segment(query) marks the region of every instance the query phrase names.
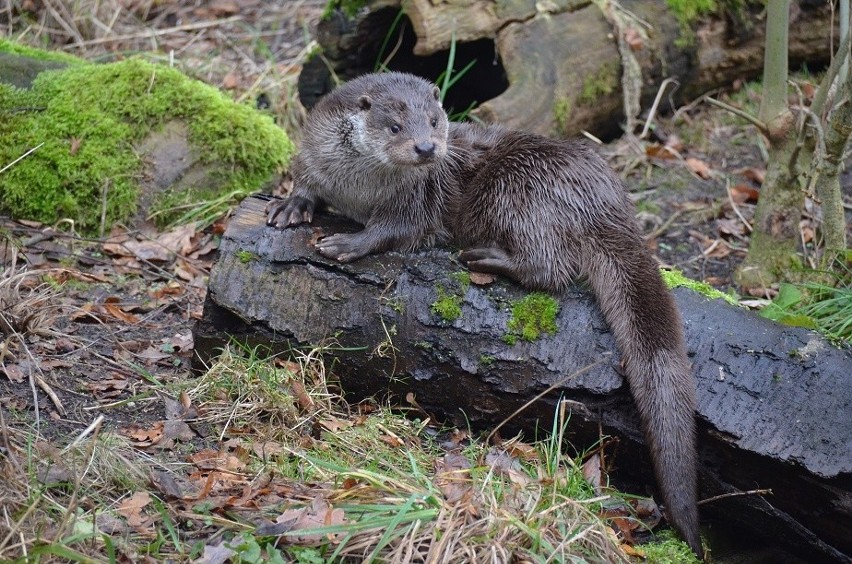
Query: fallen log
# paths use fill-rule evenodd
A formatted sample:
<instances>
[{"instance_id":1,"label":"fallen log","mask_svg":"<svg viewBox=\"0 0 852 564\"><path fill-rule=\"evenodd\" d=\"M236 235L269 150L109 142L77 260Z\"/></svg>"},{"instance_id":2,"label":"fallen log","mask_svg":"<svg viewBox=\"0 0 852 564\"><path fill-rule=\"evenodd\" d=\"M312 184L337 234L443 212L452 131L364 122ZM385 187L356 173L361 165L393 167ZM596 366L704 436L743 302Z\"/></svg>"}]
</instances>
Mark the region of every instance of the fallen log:
<instances>
[{"instance_id":1,"label":"fallen log","mask_svg":"<svg viewBox=\"0 0 852 564\"><path fill-rule=\"evenodd\" d=\"M336 79L346 79L381 68L411 72L435 80L446 69L450 48L453 44L456 72L475 60L473 67L450 89L444 103L459 113L475 101L479 106L472 114L485 121L549 135L573 135L585 129L599 136L618 134L625 119L625 91L631 114L649 108L666 78L677 80L662 99L664 109L670 100L679 106L713 89L731 86L735 81L760 78L763 64L765 3L717 3L718 10L688 19L659 0L628 0L618 3L565 0L497 2L490 0L371 0L351 18L338 9L318 24L317 40L323 51L305 64L299 78L300 100L308 107L331 89ZM840 37L832 21L831 3L795 0L791 6L789 58L792 69L805 63L813 70L831 58L831 37Z\"/></svg>"},{"instance_id":2,"label":"fallen log","mask_svg":"<svg viewBox=\"0 0 852 564\"><path fill-rule=\"evenodd\" d=\"M529 294L503 279L483 286L469 283L453 253L443 249L374 255L345 266L323 258L310 245L322 233L358 230L358 226L335 216L319 215L313 225L280 231L265 225L263 196L244 200L223 236L219 260L211 273L204 315L195 330L195 349L206 361L233 336L250 344L266 344L274 351L324 344L329 345L325 357L351 399L388 395L400 405L409 393L424 412L456 424L489 430L550 385L558 386L512 419L509 430L549 429L559 398L571 400L570 438L579 450L596 442L601 431L620 439L616 479L630 483L653 484L635 407L621 376L614 341L595 303L581 290L560 297L555 332L527 341L510 328L511 308ZM771 488L771 497L733 495L702 507L703 522L734 527L744 534L805 555L808 561L852 561L852 352L832 346L812 331L782 326L730 305L681 288L674 291L684 319L687 344L697 380L701 498ZM447 314L453 304L459 308L457 319Z\"/></svg>"}]
</instances>

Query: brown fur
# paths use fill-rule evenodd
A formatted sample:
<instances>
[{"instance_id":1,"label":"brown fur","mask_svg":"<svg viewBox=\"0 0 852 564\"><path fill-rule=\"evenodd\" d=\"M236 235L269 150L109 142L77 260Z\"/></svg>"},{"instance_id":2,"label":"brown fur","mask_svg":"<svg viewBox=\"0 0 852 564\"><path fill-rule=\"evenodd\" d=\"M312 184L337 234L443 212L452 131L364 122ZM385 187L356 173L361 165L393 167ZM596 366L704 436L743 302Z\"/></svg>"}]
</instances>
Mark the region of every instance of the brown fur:
<instances>
[{"instance_id":1,"label":"brown fur","mask_svg":"<svg viewBox=\"0 0 852 564\"><path fill-rule=\"evenodd\" d=\"M270 204L268 223L284 227L310 221L316 205L323 201L366 226L360 233L325 236L316 246L321 254L344 262L387 249L409 249L451 239L465 248L460 257L471 269L502 274L531 289L561 292L576 279L586 279L616 337L629 385L638 408L670 522L698 555L702 555L696 500L696 460L694 430L695 387L686 355L679 313L645 245L630 202L618 177L595 152L581 142L553 139L491 126L448 124L433 84L411 75L390 73L358 77L322 99L308 118L301 152L293 165L294 193L288 200Z\"/></svg>"}]
</instances>

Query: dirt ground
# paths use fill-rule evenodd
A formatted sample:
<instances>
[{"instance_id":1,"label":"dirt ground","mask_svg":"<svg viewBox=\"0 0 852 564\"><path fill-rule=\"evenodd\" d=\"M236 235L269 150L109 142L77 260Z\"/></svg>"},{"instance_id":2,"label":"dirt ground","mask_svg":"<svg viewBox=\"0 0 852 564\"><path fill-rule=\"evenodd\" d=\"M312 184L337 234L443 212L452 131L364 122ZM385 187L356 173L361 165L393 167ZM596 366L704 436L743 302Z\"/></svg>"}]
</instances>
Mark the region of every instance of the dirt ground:
<instances>
[{"instance_id":1,"label":"dirt ground","mask_svg":"<svg viewBox=\"0 0 852 564\"><path fill-rule=\"evenodd\" d=\"M227 227L228 217L202 230L186 225L163 233L146 228L115 229L107 241L88 239L73 232L68 222L52 226L0 217L0 231L19 244L0 244L0 261L18 277L8 292L21 305L14 311L20 343L6 332L0 346L0 405L6 429L37 429L44 441L65 444L78 436L102 413L107 427L120 430L139 445L147 441L145 432L166 419L168 383L195 378L189 367L193 352L192 326L203 310L207 274L215 261L217 238ZM303 113L296 100L295 85L302 60L314 46L311 35L322 10L324 0L277 2L216 0L208 2L102 2L95 19L69 13L64 2L12 1L10 10L0 14L0 27L8 36L104 61L141 52L157 60L175 60L182 70L242 99L268 99L280 125L294 132ZM699 104L659 120L656 141L639 144L621 138L601 148L615 167L624 173L651 245L661 262L725 291L733 287L731 273L743 258L748 244L748 226L765 169L757 132L718 109ZM732 93L736 103L755 103L757 91L749 86ZM803 235L813 234L812 218L803 216ZM197 435L198 448L218 439ZM852 183L847 175L844 190L849 202Z\"/></svg>"}]
</instances>

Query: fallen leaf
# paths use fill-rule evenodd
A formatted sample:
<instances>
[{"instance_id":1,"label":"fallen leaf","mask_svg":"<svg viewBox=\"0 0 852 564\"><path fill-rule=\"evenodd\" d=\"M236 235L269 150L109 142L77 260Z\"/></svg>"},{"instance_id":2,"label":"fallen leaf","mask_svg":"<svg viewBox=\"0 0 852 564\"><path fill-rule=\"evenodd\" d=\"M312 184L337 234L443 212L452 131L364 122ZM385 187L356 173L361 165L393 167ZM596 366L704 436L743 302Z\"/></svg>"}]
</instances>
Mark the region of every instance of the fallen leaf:
<instances>
[{"instance_id":1,"label":"fallen leaf","mask_svg":"<svg viewBox=\"0 0 852 564\"><path fill-rule=\"evenodd\" d=\"M528 485L532 479L522 471L522 467L519 461L501 449L497 450L492 448L486 455L485 460L486 464L490 465L497 475L501 475L509 478L511 482L522 487Z\"/></svg>"},{"instance_id":2,"label":"fallen leaf","mask_svg":"<svg viewBox=\"0 0 852 564\"><path fill-rule=\"evenodd\" d=\"M530 462L539 460L539 455L534 446L523 442L516 438L511 439L511 440L504 442L501 446L510 456Z\"/></svg>"},{"instance_id":3,"label":"fallen leaf","mask_svg":"<svg viewBox=\"0 0 852 564\"><path fill-rule=\"evenodd\" d=\"M687 166L690 170L692 172L698 176L703 179L709 179L712 174L710 167L703 161L694 157L690 157L685 160Z\"/></svg>"},{"instance_id":4,"label":"fallen leaf","mask_svg":"<svg viewBox=\"0 0 852 564\"><path fill-rule=\"evenodd\" d=\"M324 539L337 540L343 537L344 533L322 535L309 533L310 529L346 524L345 514L343 510L333 508L323 497L318 495L313 500L310 506L294 509L290 509L280 514L275 522L287 528L284 532L295 531L306 531L304 535L287 535L287 541L296 544L313 544Z\"/></svg>"},{"instance_id":5,"label":"fallen leaf","mask_svg":"<svg viewBox=\"0 0 852 564\"><path fill-rule=\"evenodd\" d=\"M202 558L195 560L196 564L224 564L231 561L232 557L236 555L235 551L229 547L227 542L222 541L217 545L205 545ZM238 536L231 541L235 547L242 544L239 540Z\"/></svg>"},{"instance_id":6,"label":"fallen leaf","mask_svg":"<svg viewBox=\"0 0 852 564\"><path fill-rule=\"evenodd\" d=\"M141 447L150 446L160 441L163 435L163 422L156 422L149 428L144 428L134 425L120 430L120 433L134 441L134 446Z\"/></svg>"},{"instance_id":7,"label":"fallen leaf","mask_svg":"<svg viewBox=\"0 0 852 564\"><path fill-rule=\"evenodd\" d=\"M599 453L595 453L584 462L582 466L582 471L586 482L590 484L597 495L601 495L605 484L603 478L605 474L604 470L602 467L602 460Z\"/></svg>"},{"instance_id":8,"label":"fallen leaf","mask_svg":"<svg viewBox=\"0 0 852 564\"><path fill-rule=\"evenodd\" d=\"M163 424L163 432L161 440L153 445L160 449L168 449L173 447L175 442L182 441L190 441L196 437L195 433L185 421L165 421Z\"/></svg>"},{"instance_id":9,"label":"fallen leaf","mask_svg":"<svg viewBox=\"0 0 852 564\"><path fill-rule=\"evenodd\" d=\"M186 486L180 485L173 474L169 472L157 470L153 470L150 477L151 481L158 490L167 497L175 499L191 499L195 497L194 495L189 495L185 492Z\"/></svg>"},{"instance_id":10,"label":"fallen leaf","mask_svg":"<svg viewBox=\"0 0 852 564\"><path fill-rule=\"evenodd\" d=\"M492 274L472 271L469 274L470 282L475 285L480 286L487 285L493 283L497 279L496 275Z\"/></svg>"},{"instance_id":11,"label":"fallen leaf","mask_svg":"<svg viewBox=\"0 0 852 564\"><path fill-rule=\"evenodd\" d=\"M645 149L646 156L659 159L675 159L678 155L672 148L656 143L651 143L646 146Z\"/></svg>"},{"instance_id":12,"label":"fallen leaf","mask_svg":"<svg viewBox=\"0 0 852 564\"><path fill-rule=\"evenodd\" d=\"M140 491L124 499L118 504L117 509L118 513L124 516L129 526L136 528L142 527L150 522L148 518L141 512L147 505L151 503L151 498L149 493L144 491Z\"/></svg>"},{"instance_id":13,"label":"fallen leaf","mask_svg":"<svg viewBox=\"0 0 852 564\"><path fill-rule=\"evenodd\" d=\"M84 387L90 391L95 399L106 399L118 397L126 389L129 384L128 380L119 374L115 374L114 378L109 378L102 380L85 382Z\"/></svg>"},{"instance_id":14,"label":"fallen leaf","mask_svg":"<svg viewBox=\"0 0 852 564\"><path fill-rule=\"evenodd\" d=\"M731 196L735 203L740 204L748 202L755 203L758 201L759 195L759 191L756 189L746 184L740 184L733 186L730 190Z\"/></svg>"},{"instance_id":15,"label":"fallen leaf","mask_svg":"<svg viewBox=\"0 0 852 564\"><path fill-rule=\"evenodd\" d=\"M107 302L103 304L103 310L110 315L115 318L126 323L133 325L139 322L139 318L135 315L127 312L115 303Z\"/></svg>"},{"instance_id":16,"label":"fallen leaf","mask_svg":"<svg viewBox=\"0 0 852 564\"><path fill-rule=\"evenodd\" d=\"M71 136L70 142L69 155L73 156L77 154L82 144L82 139L77 137Z\"/></svg>"},{"instance_id":17,"label":"fallen leaf","mask_svg":"<svg viewBox=\"0 0 852 564\"><path fill-rule=\"evenodd\" d=\"M353 426L352 422L347 420L343 420L335 417L330 418L319 421L319 425L331 432L335 433L341 430Z\"/></svg>"},{"instance_id":18,"label":"fallen leaf","mask_svg":"<svg viewBox=\"0 0 852 564\"><path fill-rule=\"evenodd\" d=\"M761 168L748 167L737 172L741 174L747 179L759 185L763 184L765 180L766 170Z\"/></svg>"},{"instance_id":19,"label":"fallen leaf","mask_svg":"<svg viewBox=\"0 0 852 564\"><path fill-rule=\"evenodd\" d=\"M472 483L469 472L471 465L467 458L458 453L449 453L435 461L435 475L433 481L449 503L458 503L473 496Z\"/></svg>"},{"instance_id":20,"label":"fallen leaf","mask_svg":"<svg viewBox=\"0 0 852 564\"><path fill-rule=\"evenodd\" d=\"M303 412L309 412L313 410L315 404L313 400L306 391L304 386L301 382L294 380L290 385L291 390L295 396L299 405Z\"/></svg>"},{"instance_id":21,"label":"fallen leaf","mask_svg":"<svg viewBox=\"0 0 852 564\"><path fill-rule=\"evenodd\" d=\"M221 87L225 90L232 90L238 87L240 83L240 77L238 72L232 70L227 73L223 78Z\"/></svg>"},{"instance_id":22,"label":"fallen leaf","mask_svg":"<svg viewBox=\"0 0 852 564\"><path fill-rule=\"evenodd\" d=\"M4 372L8 379L14 383L22 383L26 378L26 376L19 366L16 364L6 364L2 366L3 373Z\"/></svg>"},{"instance_id":23,"label":"fallen leaf","mask_svg":"<svg viewBox=\"0 0 852 564\"><path fill-rule=\"evenodd\" d=\"M390 446L394 448L398 448L404 446L403 442L398 436L386 435L380 435L379 440Z\"/></svg>"}]
</instances>

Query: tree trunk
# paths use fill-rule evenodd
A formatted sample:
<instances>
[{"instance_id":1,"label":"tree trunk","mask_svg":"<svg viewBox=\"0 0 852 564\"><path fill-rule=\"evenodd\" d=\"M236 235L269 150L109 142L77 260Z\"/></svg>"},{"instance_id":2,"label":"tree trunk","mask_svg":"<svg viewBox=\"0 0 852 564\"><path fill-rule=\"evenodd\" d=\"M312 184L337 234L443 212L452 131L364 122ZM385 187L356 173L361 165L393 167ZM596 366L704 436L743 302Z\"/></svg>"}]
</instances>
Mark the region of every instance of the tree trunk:
<instances>
[{"instance_id":1,"label":"tree trunk","mask_svg":"<svg viewBox=\"0 0 852 564\"><path fill-rule=\"evenodd\" d=\"M399 403L409 396L427 415L480 429L491 428L552 384L558 388L533 403L512 420L506 431L548 429L560 397L571 401L570 439L579 450L597 442L600 432L619 437L616 480L632 485L653 483L636 411L620 373L614 341L597 307L586 293L572 292L559 298L556 334L506 344L511 305L527 293L502 279L486 286L465 283L464 271L449 252L438 249L368 256L352 264L341 265L319 256L310 245L319 234L359 229L355 224L320 214L312 226L280 231L265 225L263 198L248 198L237 211L222 239L219 260L211 274L204 317L195 330L196 351L207 359L232 336L251 344L267 344L274 351L326 344L325 359L351 399L385 395ZM718 300L710 300L683 288L674 292L684 318L687 344L698 385L700 484L702 497L771 487L772 497L736 496L702 506L702 518L715 529L732 527L755 543L758 537L801 554L809 561L849 561L852 550L852 419L852 352L835 348L811 331L781 326ZM433 307L443 296L461 307L459 318L443 320Z\"/></svg>"},{"instance_id":2,"label":"tree trunk","mask_svg":"<svg viewBox=\"0 0 852 564\"><path fill-rule=\"evenodd\" d=\"M345 79L374 70L382 62L393 70L407 70L434 80L445 69L452 37L456 42L456 71L475 58L478 62L450 91L446 105L462 111L473 101L480 103L474 114L483 120L550 135L572 135L584 129L600 135L616 134L624 119L622 79L625 67L640 69L639 76L631 76L628 91L647 109L665 78L676 78L680 85L672 98L680 104L712 89L729 85L736 79L759 78L763 65L764 3L755 3L727 9L681 24L665 3L657 0L624 0L621 8L607 1L593 3L573 0L496 2L492 0L370 0L352 21L338 11L319 25L318 40L324 51L304 66L299 83L300 99L308 107L333 87L333 77ZM804 60L812 69L829 60L832 22L829 2L795 1L790 24L790 64L799 66ZM391 29L401 5L406 12L401 25Z\"/></svg>"}]
</instances>

